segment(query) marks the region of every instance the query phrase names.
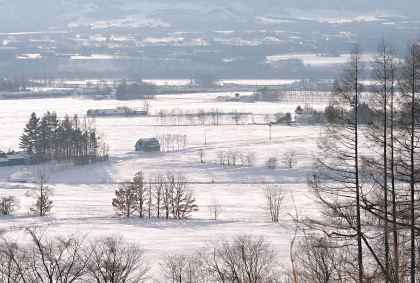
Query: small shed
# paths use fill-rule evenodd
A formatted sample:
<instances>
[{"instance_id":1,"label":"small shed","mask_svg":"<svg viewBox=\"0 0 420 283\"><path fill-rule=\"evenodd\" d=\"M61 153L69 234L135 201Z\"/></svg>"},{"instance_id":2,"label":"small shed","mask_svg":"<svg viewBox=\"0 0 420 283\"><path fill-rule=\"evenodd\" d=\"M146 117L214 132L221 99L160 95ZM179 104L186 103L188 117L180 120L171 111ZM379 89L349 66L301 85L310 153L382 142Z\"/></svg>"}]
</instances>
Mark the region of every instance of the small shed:
<instances>
[{"instance_id":1,"label":"small shed","mask_svg":"<svg viewBox=\"0 0 420 283\"><path fill-rule=\"evenodd\" d=\"M160 145L156 138L144 138L143 139L139 139L135 145L135 149L136 151L155 152L159 152L160 150Z\"/></svg>"}]
</instances>

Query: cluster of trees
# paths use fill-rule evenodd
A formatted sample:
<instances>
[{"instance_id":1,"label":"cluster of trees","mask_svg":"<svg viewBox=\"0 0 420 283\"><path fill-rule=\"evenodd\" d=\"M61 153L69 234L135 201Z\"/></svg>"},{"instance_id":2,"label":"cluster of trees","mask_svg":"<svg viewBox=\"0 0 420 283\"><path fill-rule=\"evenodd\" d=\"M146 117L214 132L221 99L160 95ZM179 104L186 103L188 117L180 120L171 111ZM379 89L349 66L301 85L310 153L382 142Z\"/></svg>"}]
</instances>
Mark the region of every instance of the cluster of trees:
<instances>
[{"instance_id":1,"label":"cluster of trees","mask_svg":"<svg viewBox=\"0 0 420 283\"><path fill-rule=\"evenodd\" d=\"M416 282L420 279L419 252L419 189L420 117L420 41L414 41L410 43L405 57L401 62L396 59L391 43L382 38L373 59L371 72L372 90L370 105L372 112L372 122L367 127L360 125L361 100L364 93L363 79L366 75L362 51L359 45L355 45L341 75L334 83L333 99L330 106L337 114L332 122L327 124L319 142L319 152L309 184L322 207L323 218L306 222L311 228L323 231L330 239L319 238L307 241L306 249L311 251L300 257L301 264L308 270L320 272L317 281L313 281L313 273L301 271L299 282L371 282L380 278L384 282Z\"/></svg>"},{"instance_id":2,"label":"cluster of trees","mask_svg":"<svg viewBox=\"0 0 420 283\"><path fill-rule=\"evenodd\" d=\"M104 138L100 135L95 127L95 123L93 119L87 119L81 120L76 115L72 118L66 115L62 120L58 118L55 112L47 112L40 119L33 112L28 121L20 138L20 147L32 155L32 163L34 164L48 160L79 160L81 165L96 161L106 159L108 150L108 146L104 143Z\"/></svg>"},{"instance_id":3,"label":"cluster of trees","mask_svg":"<svg viewBox=\"0 0 420 283\"><path fill-rule=\"evenodd\" d=\"M184 219L189 218L191 213L199 210L192 192L188 187L187 177L181 172L168 171L163 173L161 172L150 173L146 179L142 171L137 172L132 181L123 182L115 192L116 196L113 200L112 203L117 215L128 217L137 215L141 218L146 216L150 218L153 217L169 219L171 217L175 219Z\"/></svg>"},{"instance_id":4,"label":"cluster of trees","mask_svg":"<svg viewBox=\"0 0 420 283\"><path fill-rule=\"evenodd\" d=\"M250 116L253 114L249 113L241 113L237 111L228 112L224 112L217 108L208 110L203 109L193 110L173 109L169 111L165 109L163 109L156 111L155 115L162 125L214 125L247 124Z\"/></svg>"},{"instance_id":5,"label":"cluster of trees","mask_svg":"<svg viewBox=\"0 0 420 283\"><path fill-rule=\"evenodd\" d=\"M162 134L160 135L156 135L156 137L155 137L158 141L161 147L161 151L169 151L182 150L186 148L187 142L187 135L185 134Z\"/></svg>"},{"instance_id":6,"label":"cluster of trees","mask_svg":"<svg viewBox=\"0 0 420 283\"><path fill-rule=\"evenodd\" d=\"M154 99L156 96L156 86L154 83L150 83L142 81L133 83L127 83L123 81L117 86L116 93L116 99L118 100L141 99Z\"/></svg>"}]
</instances>

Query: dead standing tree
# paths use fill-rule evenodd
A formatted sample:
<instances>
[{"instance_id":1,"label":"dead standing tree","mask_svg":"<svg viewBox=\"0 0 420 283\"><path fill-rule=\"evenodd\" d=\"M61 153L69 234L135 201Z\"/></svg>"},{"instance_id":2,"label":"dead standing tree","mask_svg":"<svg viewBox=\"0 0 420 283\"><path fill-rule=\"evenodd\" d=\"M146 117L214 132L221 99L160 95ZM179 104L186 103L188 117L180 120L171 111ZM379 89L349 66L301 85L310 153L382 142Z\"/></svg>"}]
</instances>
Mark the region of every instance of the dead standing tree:
<instances>
[{"instance_id":1,"label":"dead standing tree","mask_svg":"<svg viewBox=\"0 0 420 283\"><path fill-rule=\"evenodd\" d=\"M363 237L361 218L360 196L361 192L361 183L359 171L359 139L358 106L362 95L363 65L361 48L356 44L341 75L334 83L333 98L330 105L339 113L334 124L327 124L318 144L320 153L316 158L316 164L313 176L309 179L309 183L316 197L325 209L323 213L328 220L319 223L331 229L328 233L346 238L355 238L357 243L358 280L363 283L364 277L362 241Z\"/></svg>"}]
</instances>

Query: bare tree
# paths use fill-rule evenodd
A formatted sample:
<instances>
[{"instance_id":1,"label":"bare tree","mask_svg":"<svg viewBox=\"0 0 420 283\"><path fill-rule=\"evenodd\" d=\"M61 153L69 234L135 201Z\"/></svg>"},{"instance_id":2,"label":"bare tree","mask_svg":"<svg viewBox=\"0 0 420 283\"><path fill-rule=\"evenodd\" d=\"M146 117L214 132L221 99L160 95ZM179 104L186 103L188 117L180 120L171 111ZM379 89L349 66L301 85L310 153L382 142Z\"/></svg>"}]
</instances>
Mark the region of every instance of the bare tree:
<instances>
[{"instance_id":1,"label":"bare tree","mask_svg":"<svg viewBox=\"0 0 420 283\"><path fill-rule=\"evenodd\" d=\"M169 184L172 188L171 206L172 214L175 219L184 219L189 218L191 213L197 211L199 207L195 203L195 199L193 195L191 190L188 189L187 185L188 185L186 177L181 171L176 173L172 173Z\"/></svg>"},{"instance_id":2,"label":"bare tree","mask_svg":"<svg viewBox=\"0 0 420 283\"><path fill-rule=\"evenodd\" d=\"M297 155L296 151L292 149L288 149L283 155L283 159L282 160L284 164L287 168L291 168L295 165L297 164Z\"/></svg>"},{"instance_id":3,"label":"bare tree","mask_svg":"<svg viewBox=\"0 0 420 283\"><path fill-rule=\"evenodd\" d=\"M414 40L409 46L407 53L401 68L401 106L403 110L401 113L399 128L401 135L397 140L399 151L399 160L397 170L403 181L409 185L409 191L405 193L409 196L409 203L407 209L407 216L409 220L407 224L410 229L410 282L414 283L416 279L417 262L416 257L417 250L416 245L416 239L417 229L416 220L418 216L418 191L417 187L420 182L419 174L420 168L420 164L418 160L418 155L420 152L420 145L419 132L420 119L418 114L420 110L420 42Z\"/></svg>"},{"instance_id":4,"label":"bare tree","mask_svg":"<svg viewBox=\"0 0 420 283\"><path fill-rule=\"evenodd\" d=\"M153 177L154 190L153 194L155 203L157 218L160 218L160 214L162 209L162 205L164 205L165 189L165 176L161 172L157 172L152 175Z\"/></svg>"},{"instance_id":5,"label":"bare tree","mask_svg":"<svg viewBox=\"0 0 420 283\"><path fill-rule=\"evenodd\" d=\"M236 166L236 164L237 160L240 155L240 152L236 150L232 150L228 152L229 158L231 162L232 165L235 166Z\"/></svg>"},{"instance_id":6,"label":"bare tree","mask_svg":"<svg viewBox=\"0 0 420 283\"><path fill-rule=\"evenodd\" d=\"M372 68L372 93L374 94L370 100L374 123L368 124L369 128L367 135L370 142L371 149L377 154L372 157L363 157L367 167L364 173L369 173L372 182L372 190L377 192L370 198L363 198L363 208L371 214L373 218L376 218L376 225L380 228L376 237L380 242L375 245L378 258L383 261L385 282L400 282L399 275L399 245L397 225L398 209L395 176L395 131L394 123L395 109L394 102L397 73L396 62L394 51L389 41L383 37L378 43L377 50L373 57ZM393 234L392 241L393 254L391 255L390 235L391 229ZM393 255L394 269L391 268L391 259ZM390 227L390 223L392 223L392 230Z\"/></svg>"},{"instance_id":7,"label":"bare tree","mask_svg":"<svg viewBox=\"0 0 420 283\"><path fill-rule=\"evenodd\" d=\"M283 188L277 185L265 185L264 190L264 194L266 201L267 207L270 213L271 218L272 222L278 222L281 208L281 205L284 197Z\"/></svg>"},{"instance_id":8,"label":"bare tree","mask_svg":"<svg viewBox=\"0 0 420 283\"><path fill-rule=\"evenodd\" d=\"M208 204L210 216L213 220L217 220L220 214L223 210L222 206L220 204L218 199L214 197L210 200L209 206Z\"/></svg>"},{"instance_id":9,"label":"bare tree","mask_svg":"<svg viewBox=\"0 0 420 283\"><path fill-rule=\"evenodd\" d=\"M144 178L143 173L142 171L138 171L135 175L130 185L135 195L136 205L137 206L136 210L138 211L140 219L144 217L143 212L145 204L147 200L146 192L147 190L144 183Z\"/></svg>"},{"instance_id":10,"label":"bare tree","mask_svg":"<svg viewBox=\"0 0 420 283\"><path fill-rule=\"evenodd\" d=\"M121 237L112 237L110 238L104 238L91 243L90 250L92 254L89 263L87 267L88 271L88 282L107 283L131 283L146 282L149 278L149 267L146 261L143 249L138 245L126 243Z\"/></svg>"},{"instance_id":11,"label":"bare tree","mask_svg":"<svg viewBox=\"0 0 420 283\"><path fill-rule=\"evenodd\" d=\"M199 149L197 153L199 158L200 158L200 163L203 163L204 162L204 158L206 155L206 151L203 149Z\"/></svg>"},{"instance_id":12,"label":"bare tree","mask_svg":"<svg viewBox=\"0 0 420 283\"><path fill-rule=\"evenodd\" d=\"M220 165L224 165L225 163L226 155L227 154L223 151L220 150L216 152L216 155L218 159Z\"/></svg>"},{"instance_id":13,"label":"bare tree","mask_svg":"<svg viewBox=\"0 0 420 283\"><path fill-rule=\"evenodd\" d=\"M358 254L357 260L358 264L358 281L363 283L364 277L362 240L366 240L363 235L361 219L361 201L362 185L361 176L359 172L360 150L359 137L360 139L358 116L358 108L363 91L363 73L364 67L361 48L356 44L352 50L349 60L345 66L341 75L335 82L331 105L341 114L336 117L335 124L327 124L318 144L320 152L316 159L314 173L309 180L309 184L312 188L315 195L324 208L323 213L326 218L321 225L325 225L322 229L329 227L333 230L332 234L346 238L356 239Z\"/></svg>"}]
</instances>

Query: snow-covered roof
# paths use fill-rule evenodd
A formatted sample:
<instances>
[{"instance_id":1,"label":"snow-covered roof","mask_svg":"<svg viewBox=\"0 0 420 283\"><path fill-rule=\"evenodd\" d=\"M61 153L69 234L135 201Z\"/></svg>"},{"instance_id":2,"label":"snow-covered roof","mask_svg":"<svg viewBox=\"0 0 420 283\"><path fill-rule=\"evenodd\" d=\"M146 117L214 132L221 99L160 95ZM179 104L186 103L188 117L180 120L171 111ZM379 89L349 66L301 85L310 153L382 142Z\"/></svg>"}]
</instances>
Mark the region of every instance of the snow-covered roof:
<instances>
[{"instance_id":1,"label":"snow-covered roof","mask_svg":"<svg viewBox=\"0 0 420 283\"><path fill-rule=\"evenodd\" d=\"M24 155L23 157L22 155L18 153L19 154L15 154L7 155L7 159L11 160L14 159L24 159Z\"/></svg>"},{"instance_id":2,"label":"snow-covered roof","mask_svg":"<svg viewBox=\"0 0 420 283\"><path fill-rule=\"evenodd\" d=\"M154 138L145 138L138 140L141 141L143 144L148 145L159 145L159 142Z\"/></svg>"}]
</instances>

